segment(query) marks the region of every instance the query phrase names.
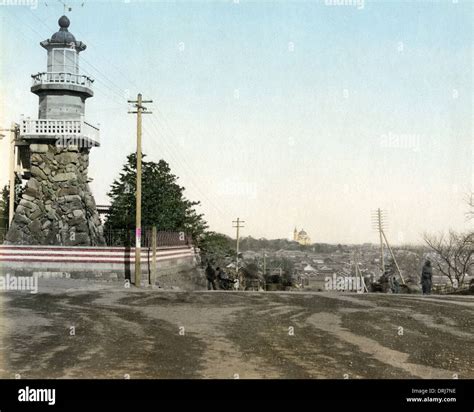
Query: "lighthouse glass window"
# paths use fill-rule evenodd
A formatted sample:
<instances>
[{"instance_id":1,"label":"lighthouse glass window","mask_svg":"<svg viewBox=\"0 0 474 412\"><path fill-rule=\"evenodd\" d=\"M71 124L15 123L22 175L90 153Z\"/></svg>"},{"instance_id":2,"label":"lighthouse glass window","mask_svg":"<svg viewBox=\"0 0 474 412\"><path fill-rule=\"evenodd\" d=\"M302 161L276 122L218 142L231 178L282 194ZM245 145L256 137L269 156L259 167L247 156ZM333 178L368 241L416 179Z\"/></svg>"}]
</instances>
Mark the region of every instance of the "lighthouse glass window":
<instances>
[{"instance_id":1,"label":"lighthouse glass window","mask_svg":"<svg viewBox=\"0 0 474 412\"><path fill-rule=\"evenodd\" d=\"M48 68L48 71L56 73L66 73L77 74L77 54L75 50L68 48L63 49L54 49L53 52L52 67Z\"/></svg>"}]
</instances>

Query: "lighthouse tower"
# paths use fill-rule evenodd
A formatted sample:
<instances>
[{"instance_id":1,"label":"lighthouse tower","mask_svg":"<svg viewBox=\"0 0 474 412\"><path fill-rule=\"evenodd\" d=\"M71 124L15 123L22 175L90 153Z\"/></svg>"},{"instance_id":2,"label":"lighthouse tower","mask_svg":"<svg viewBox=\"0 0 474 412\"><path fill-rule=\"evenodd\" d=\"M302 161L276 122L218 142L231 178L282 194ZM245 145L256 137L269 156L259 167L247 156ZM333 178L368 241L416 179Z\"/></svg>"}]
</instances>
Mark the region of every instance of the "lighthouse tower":
<instances>
[{"instance_id":1,"label":"lighthouse tower","mask_svg":"<svg viewBox=\"0 0 474 412\"><path fill-rule=\"evenodd\" d=\"M68 17L63 16L58 20L59 30L48 39L40 43L43 48L47 50L47 70L34 75L31 91L39 97L38 119L27 118L22 120L20 126L20 134L17 144L24 171L23 177L28 179L20 202L15 212L6 240L11 244L74 245L105 245L101 224L96 205L89 187L88 169L90 149L99 145L99 129L85 120L85 100L93 96L92 86L93 80L79 71L79 54L87 48L84 43L76 40L73 34L68 30L70 23Z\"/></svg>"}]
</instances>

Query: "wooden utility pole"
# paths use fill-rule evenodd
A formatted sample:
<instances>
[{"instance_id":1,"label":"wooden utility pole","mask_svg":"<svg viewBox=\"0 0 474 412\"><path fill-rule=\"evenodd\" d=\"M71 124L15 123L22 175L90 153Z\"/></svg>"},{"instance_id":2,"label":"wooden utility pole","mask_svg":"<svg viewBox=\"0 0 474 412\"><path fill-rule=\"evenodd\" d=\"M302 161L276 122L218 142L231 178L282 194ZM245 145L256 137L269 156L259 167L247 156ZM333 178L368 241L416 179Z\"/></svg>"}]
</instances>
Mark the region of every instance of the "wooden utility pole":
<instances>
[{"instance_id":1,"label":"wooden utility pole","mask_svg":"<svg viewBox=\"0 0 474 412\"><path fill-rule=\"evenodd\" d=\"M15 145L17 138L17 134L19 131L19 125L13 122L9 129L0 129L0 131L6 131L10 132L9 151L9 214L8 221L9 227L13 219L15 207L16 174L15 173L16 166Z\"/></svg>"},{"instance_id":2,"label":"wooden utility pole","mask_svg":"<svg viewBox=\"0 0 474 412\"><path fill-rule=\"evenodd\" d=\"M378 216L378 220L379 236L380 240L381 256L381 261L382 273L385 273L384 254L383 242L382 235L382 213L380 208L378 208L377 212Z\"/></svg>"},{"instance_id":3,"label":"wooden utility pole","mask_svg":"<svg viewBox=\"0 0 474 412\"><path fill-rule=\"evenodd\" d=\"M382 274L386 273L385 272L384 256L383 237L382 233L383 227L383 215L382 211L379 207L373 216L373 222L377 229L379 233L380 250L381 266Z\"/></svg>"},{"instance_id":4,"label":"wooden utility pole","mask_svg":"<svg viewBox=\"0 0 474 412\"><path fill-rule=\"evenodd\" d=\"M400 269L398 263L391 247L389 243L386 235L384 229L384 220L383 222L384 216L382 211L379 207L373 216L374 220L374 224L376 224L379 232L380 241L381 255L382 273L385 274L384 253L384 240L386 245L395 264L398 273L402 282L405 286L405 281Z\"/></svg>"},{"instance_id":5,"label":"wooden utility pole","mask_svg":"<svg viewBox=\"0 0 474 412\"><path fill-rule=\"evenodd\" d=\"M384 231L382 229L382 234L385 240L387 247L388 248L396 267L403 284L405 285L405 281L402 274L400 269L398 265L398 263L392 250L389 243Z\"/></svg>"},{"instance_id":6,"label":"wooden utility pole","mask_svg":"<svg viewBox=\"0 0 474 412\"><path fill-rule=\"evenodd\" d=\"M240 224L246 223L244 222L246 221L241 221L239 217L238 217L236 221L233 221L233 227L236 228L236 251L237 255L236 260L236 270L238 274L239 266L239 252L240 232L240 228L244 228L244 226Z\"/></svg>"},{"instance_id":7,"label":"wooden utility pole","mask_svg":"<svg viewBox=\"0 0 474 412\"><path fill-rule=\"evenodd\" d=\"M135 286L140 288L141 284L141 216L141 200L142 178L142 114L152 114L143 105L143 103L152 103L151 99L147 101L142 100L142 95L138 94L136 101L129 100L128 102L134 104L136 111L129 111L129 113L137 114L137 138L136 161L136 223L135 238L136 242L135 249Z\"/></svg>"},{"instance_id":8,"label":"wooden utility pole","mask_svg":"<svg viewBox=\"0 0 474 412\"><path fill-rule=\"evenodd\" d=\"M154 286L156 281L157 269L157 227L153 225L152 230L152 254L151 281L151 285Z\"/></svg>"}]
</instances>

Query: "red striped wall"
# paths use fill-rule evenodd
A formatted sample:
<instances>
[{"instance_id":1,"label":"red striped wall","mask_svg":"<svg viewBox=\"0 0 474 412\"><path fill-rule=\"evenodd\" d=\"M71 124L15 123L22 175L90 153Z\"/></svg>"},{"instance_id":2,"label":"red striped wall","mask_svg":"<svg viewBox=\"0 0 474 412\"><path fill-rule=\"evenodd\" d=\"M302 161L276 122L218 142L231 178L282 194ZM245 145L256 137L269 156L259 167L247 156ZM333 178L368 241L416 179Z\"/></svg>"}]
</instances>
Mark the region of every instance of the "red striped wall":
<instances>
[{"instance_id":1,"label":"red striped wall","mask_svg":"<svg viewBox=\"0 0 474 412\"><path fill-rule=\"evenodd\" d=\"M0 269L8 271L32 273L39 272L66 272L73 273L78 277L102 276L105 272L116 274L116 278L124 277L128 273L134 270L135 256L135 249L122 247L74 247L52 246L30 246L0 245ZM195 266L196 260L196 254L194 248L189 246L176 246L172 247L161 247L157 249L157 267L160 274L163 270L170 271L183 266L190 267ZM152 259L152 251L148 248L141 248L141 264L142 272L149 273L149 265Z\"/></svg>"}]
</instances>

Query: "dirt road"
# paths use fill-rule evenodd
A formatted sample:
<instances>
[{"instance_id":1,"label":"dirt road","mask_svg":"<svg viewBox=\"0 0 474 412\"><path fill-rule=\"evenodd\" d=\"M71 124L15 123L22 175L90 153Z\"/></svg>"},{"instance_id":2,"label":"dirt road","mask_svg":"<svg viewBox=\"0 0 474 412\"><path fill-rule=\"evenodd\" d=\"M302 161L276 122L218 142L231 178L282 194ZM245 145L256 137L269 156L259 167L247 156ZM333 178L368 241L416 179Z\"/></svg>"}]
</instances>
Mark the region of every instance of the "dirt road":
<instances>
[{"instance_id":1,"label":"dirt road","mask_svg":"<svg viewBox=\"0 0 474 412\"><path fill-rule=\"evenodd\" d=\"M17 374L24 378L238 378L470 378L474 378L474 297L424 297L416 295L349 294L327 293L188 292L125 289L115 284L106 284L84 281L50 281L42 279L38 295L25 292L0 292L0 378L14 378Z\"/></svg>"}]
</instances>

